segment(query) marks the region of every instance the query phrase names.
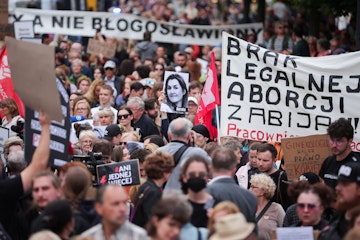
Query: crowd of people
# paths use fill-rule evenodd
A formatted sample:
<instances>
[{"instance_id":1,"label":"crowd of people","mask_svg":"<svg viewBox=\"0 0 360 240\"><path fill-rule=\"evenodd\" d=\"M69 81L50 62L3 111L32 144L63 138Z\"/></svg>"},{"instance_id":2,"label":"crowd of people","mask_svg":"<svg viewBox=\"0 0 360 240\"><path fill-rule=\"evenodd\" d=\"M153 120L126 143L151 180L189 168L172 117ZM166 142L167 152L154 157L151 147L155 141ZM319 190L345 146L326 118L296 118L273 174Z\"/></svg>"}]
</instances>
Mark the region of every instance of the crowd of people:
<instances>
[{"instance_id":1,"label":"crowd of people","mask_svg":"<svg viewBox=\"0 0 360 240\"><path fill-rule=\"evenodd\" d=\"M98 31L94 39L117 44L115 57L110 59L100 55L85 53L86 47L79 42L72 42L63 36L56 36L50 44L55 46L56 75L69 93L69 106L72 122L70 143L73 147L73 160L55 169L48 169L50 142L50 122L45 113L40 110L41 140L32 157L24 155L23 130L13 127L24 121L14 100L10 98L1 100L2 126L9 129L9 137L3 145L4 161L0 161L0 232L5 239L200 239L274 239L276 228L312 226L316 239L354 239L360 235L360 155L350 149L355 130L348 120L341 118L331 123L327 130L332 155L325 159L318 173L306 172L293 181L288 180L285 166L275 164L283 158L280 144L241 139L229 136L213 140L208 128L200 124L194 124L203 89L204 70L197 60L210 61L210 52L215 52L219 83L221 85L221 44L215 46L182 45L155 43L151 40L151 32L145 32L142 40L137 42L127 39L107 38ZM346 29L330 32L323 29L320 40L306 35L307 27L300 13L293 18L286 6L280 1L269 8L263 30L258 36L250 35L243 39L280 53L316 57L352 51L351 25ZM178 1L179 7L172 9L161 0L149 6L131 5L129 12L161 20L208 25L213 23L214 9L208 1L189 1L188 5ZM138 158L141 185L125 186L97 183L93 170L77 159L98 155L102 163L115 163ZM240 4L231 4L228 8L227 23L242 23ZM189 75L188 84L183 77Z\"/></svg>"}]
</instances>

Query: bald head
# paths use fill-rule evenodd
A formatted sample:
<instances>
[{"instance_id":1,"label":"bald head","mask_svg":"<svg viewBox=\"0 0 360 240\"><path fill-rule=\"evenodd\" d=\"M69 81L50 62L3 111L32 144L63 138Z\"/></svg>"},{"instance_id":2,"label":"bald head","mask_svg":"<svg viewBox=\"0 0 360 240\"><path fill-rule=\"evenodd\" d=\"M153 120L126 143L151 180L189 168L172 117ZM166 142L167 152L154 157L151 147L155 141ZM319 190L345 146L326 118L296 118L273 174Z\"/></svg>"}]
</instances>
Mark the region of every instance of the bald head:
<instances>
[{"instance_id":1,"label":"bald head","mask_svg":"<svg viewBox=\"0 0 360 240\"><path fill-rule=\"evenodd\" d=\"M191 132L191 130L193 125L190 120L189 120L185 118L176 118L170 123L168 133L170 139L173 140L177 140L186 142L190 140Z\"/></svg>"}]
</instances>

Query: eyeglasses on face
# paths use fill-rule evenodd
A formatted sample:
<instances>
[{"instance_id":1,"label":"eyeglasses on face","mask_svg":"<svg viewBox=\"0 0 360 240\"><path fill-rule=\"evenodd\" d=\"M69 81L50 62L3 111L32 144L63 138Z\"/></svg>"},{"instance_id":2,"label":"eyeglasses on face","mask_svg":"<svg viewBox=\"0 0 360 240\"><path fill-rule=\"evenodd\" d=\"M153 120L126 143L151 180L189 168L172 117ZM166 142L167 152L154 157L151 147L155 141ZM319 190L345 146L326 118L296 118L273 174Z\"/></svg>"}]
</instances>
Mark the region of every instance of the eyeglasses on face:
<instances>
[{"instance_id":1,"label":"eyeglasses on face","mask_svg":"<svg viewBox=\"0 0 360 240\"><path fill-rule=\"evenodd\" d=\"M110 67L106 68L104 69L106 70L113 70L113 68L108 68Z\"/></svg>"},{"instance_id":2,"label":"eyeglasses on face","mask_svg":"<svg viewBox=\"0 0 360 240\"><path fill-rule=\"evenodd\" d=\"M118 115L118 119L120 120L123 119L127 119L130 114L125 114L123 115Z\"/></svg>"},{"instance_id":3,"label":"eyeglasses on face","mask_svg":"<svg viewBox=\"0 0 360 240\"><path fill-rule=\"evenodd\" d=\"M309 204L303 203L298 203L297 202L296 207L301 210L305 209L305 207L309 210L313 210L318 206L315 204L307 203Z\"/></svg>"},{"instance_id":4,"label":"eyeglasses on face","mask_svg":"<svg viewBox=\"0 0 360 240\"><path fill-rule=\"evenodd\" d=\"M120 145L126 146L127 144L127 142L119 142L119 146Z\"/></svg>"}]
</instances>

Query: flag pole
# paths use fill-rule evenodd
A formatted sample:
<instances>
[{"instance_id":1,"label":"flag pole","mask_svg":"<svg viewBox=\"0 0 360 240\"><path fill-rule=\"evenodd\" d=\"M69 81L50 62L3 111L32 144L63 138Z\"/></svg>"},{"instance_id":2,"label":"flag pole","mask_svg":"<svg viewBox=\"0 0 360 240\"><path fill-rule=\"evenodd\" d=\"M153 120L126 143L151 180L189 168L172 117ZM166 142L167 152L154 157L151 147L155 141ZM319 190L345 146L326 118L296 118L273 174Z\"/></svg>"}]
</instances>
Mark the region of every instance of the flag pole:
<instances>
[{"instance_id":1,"label":"flag pole","mask_svg":"<svg viewBox=\"0 0 360 240\"><path fill-rule=\"evenodd\" d=\"M219 117L219 113L218 106L219 105L215 104L216 118L216 120L217 134L218 132L217 137L218 135L217 139L218 137L217 141L218 145L222 144L220 142L220 136L221 138L220 134L221 130L220 132Z\"/></svg>"}]
</instances>

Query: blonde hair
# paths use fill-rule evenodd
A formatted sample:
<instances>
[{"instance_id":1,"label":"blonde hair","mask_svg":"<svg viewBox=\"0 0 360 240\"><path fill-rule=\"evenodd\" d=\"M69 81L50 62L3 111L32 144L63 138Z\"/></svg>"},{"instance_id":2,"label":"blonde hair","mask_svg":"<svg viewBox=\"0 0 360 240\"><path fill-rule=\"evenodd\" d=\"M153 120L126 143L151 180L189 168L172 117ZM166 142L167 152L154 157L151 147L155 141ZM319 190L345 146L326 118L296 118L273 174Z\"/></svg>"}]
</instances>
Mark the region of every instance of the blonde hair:
<instances>
[{"instance_id":1,"label":"blonde hair","mask_svg":"<svg viewBox=\"0 0 360 240\"><path fill-rule=\"evenodd\" d=\"M129 131L131 132L127 132L123 133L121 138L122 140L125 139L128 141L134 141L139 142L141 138L140 134L136 131Z\"/></svg>"},{"instance_id":2,"label":"blonde hair","mask_svg":"<svg viewBox=\"0 0 360 240\"><path fill-rule=\"evenodd\" d=\"M147 143L149 144L144 145L144 149L148 150L152 153L156 151L159 147L159 146L153 143Z\"/></svg>"},{"instance_id":3,"label":"blonde hair","mask_svg":"<svg viewBox=\"0 0 360 240\"><path fill-rule=\"evenodd\" d=\"M209 220L208 224L209 236L211 236L215 231L215 223L216 219L214 219L214 216L219 212L224 211L228 214L227 215L236 213L240 212L240 211L236 204L230 201L226 201L228 200L224 201L223 201L215 205L215 207L214 207L210 217Z\"/></svg>"},{"instance_id":4,"label":"blonde hair","mask_svg":"<svg viewBox=\"0 0 360 240\"><path fill-rule=\"evenodd\" d=\"M261 174L256 174L252 176L250 180L250 184L256 184L258 188L262 189L264 192L264 197L268 200L270 200L274 195L276 188L276 186L272 178L266 174L264 173L259 173Z\"/></svg>"}]
</instances>

